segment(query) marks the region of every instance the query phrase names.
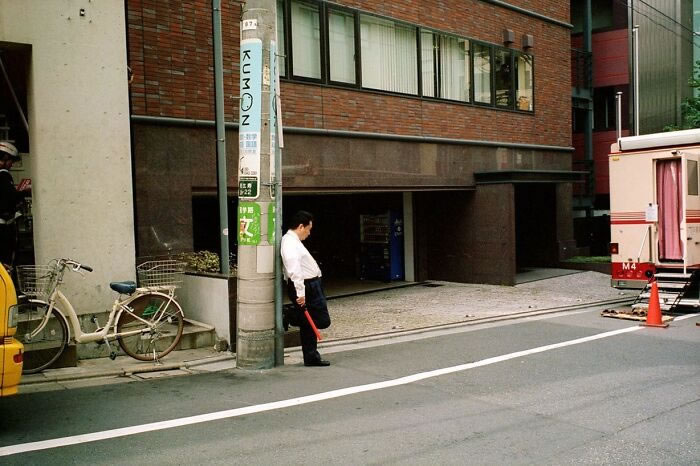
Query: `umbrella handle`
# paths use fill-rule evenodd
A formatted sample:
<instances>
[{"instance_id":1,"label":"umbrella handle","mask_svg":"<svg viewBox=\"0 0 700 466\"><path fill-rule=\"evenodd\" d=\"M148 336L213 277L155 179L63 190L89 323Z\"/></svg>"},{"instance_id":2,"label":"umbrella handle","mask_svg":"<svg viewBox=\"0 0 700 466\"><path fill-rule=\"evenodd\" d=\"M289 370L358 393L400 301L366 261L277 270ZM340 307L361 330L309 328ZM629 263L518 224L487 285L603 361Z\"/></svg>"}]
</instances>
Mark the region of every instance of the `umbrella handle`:
<instances>
[{"instance_id":1,"label":"umbrella handle","mask_svg":"<svg viewBox=\"0 0 700 466\"><path fill-rule=\"evenodd\" d=\"M303 310L306 317L312 329L315 334L318 341L322 341L322 337L320 333L312 319L306 307L304 307Z\"/></svg>"}]
</instances>

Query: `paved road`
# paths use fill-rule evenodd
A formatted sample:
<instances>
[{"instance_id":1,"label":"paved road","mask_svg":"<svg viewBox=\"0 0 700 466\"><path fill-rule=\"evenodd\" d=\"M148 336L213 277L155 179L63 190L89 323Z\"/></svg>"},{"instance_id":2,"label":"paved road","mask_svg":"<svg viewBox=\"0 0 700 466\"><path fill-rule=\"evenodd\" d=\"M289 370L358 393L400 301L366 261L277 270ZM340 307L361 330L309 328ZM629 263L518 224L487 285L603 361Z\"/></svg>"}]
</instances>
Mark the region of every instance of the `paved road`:
<instances>
[{"instance_id":1,"label":"paved road","mask_svg":"<svg viewBox=\"0 0 700 466\"><path fill-rule=\"evenodd\" d=\"M675 322L670 329L638 329L633 322L600 318L597 310L454 330L378 346L361 347L327 354L334 364L329 368L307 368L291 365L265 373L233 371L24 395L0 400L0 454L11 452L4 446L21 445L28 451L0 458L1 464L541 464L700 464L700 327L695 326L698 316ZM31 443L57 438L56 445L75 444L34 451L44 445ZM85 442L85 437L70 437L90 433L100 440ZM171 427L150 423L177 419ZM204 414L204 418L185 419Z\"/></svg>"}]
</instances>

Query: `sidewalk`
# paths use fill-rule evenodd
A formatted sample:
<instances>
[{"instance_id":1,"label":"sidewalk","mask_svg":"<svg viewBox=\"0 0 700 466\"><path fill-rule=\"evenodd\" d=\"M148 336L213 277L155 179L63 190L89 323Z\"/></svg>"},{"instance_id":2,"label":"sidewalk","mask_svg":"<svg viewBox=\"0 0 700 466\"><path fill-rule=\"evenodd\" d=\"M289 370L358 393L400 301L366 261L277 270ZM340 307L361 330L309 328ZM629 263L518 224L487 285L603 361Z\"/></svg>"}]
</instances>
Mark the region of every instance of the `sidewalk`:
<instances>
[{"instance_id":1,"label":"sidewalk","mask_svg":"<svg viewBox=\"0 0 700 466\"><path fill-rule=\"evenodd\" d=\"M322 332L324 339L320 346L331 346L371 336L378 339L436 326L453 325L468 325L491 320L520 317L539 312L556 312L567 308L629 300L638 294L633 291L621 291L610 287L609 275L595 272L583 272L559 269L535 269L519 275L519 284L513 287L435 281L370 293L329 298L329 308L333 325ZM137 361L127 356L122 356L113 361L108 358L80 360L77 367L46 370L39 374L23 375L20 393L24 393L130 382L155 378L231 369L235 367L235 355L227 352L220 353L211 348L171 352L163 361L162 365ZM298 364L302 361L298 348L287 348L285 352L285 365Z\"/></svg>"}]
</instances>

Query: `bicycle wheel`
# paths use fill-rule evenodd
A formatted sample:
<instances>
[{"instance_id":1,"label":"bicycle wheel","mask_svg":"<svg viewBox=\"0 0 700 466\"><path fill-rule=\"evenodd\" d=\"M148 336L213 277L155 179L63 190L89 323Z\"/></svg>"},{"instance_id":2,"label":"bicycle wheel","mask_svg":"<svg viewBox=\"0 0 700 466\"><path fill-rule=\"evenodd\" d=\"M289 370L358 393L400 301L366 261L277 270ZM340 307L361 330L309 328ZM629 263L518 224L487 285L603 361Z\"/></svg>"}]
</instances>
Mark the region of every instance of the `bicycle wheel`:
<instances>
[{"instance_id":1,"label":"bicycle wheel","mask_svg":"<svg viewBox=\"0 0 700 466\"><path fill-rule=\"evenodd\" d=\"M138 360L149 361L162 358L173 350L179 342L183 332L184 320L182 311L178 303L164 295L154 294L148 294L137 297L127 305L131 312L122 311L117 324L117 334L128 333L130 335L121 335L117 337L119 344L126 354ZM144 320L138 320L135 315Z\"/></svg>"},{"instance_id":2,"label":"bicycle wheel","mask_svg":"<svg viewBox=\"0 0 700 466\"><path fill-rule=\"evenodd\" d=\"M15 337L24 345L23 374L30 374L37 373L50 366L58 359L64 350L68 341L68 330L66 322L62 315L54 308L47 323L36 335L32 335L42 322L48 309L48 303L25 303L18 306L18 323Z\"/></svg>"}]
</instances>

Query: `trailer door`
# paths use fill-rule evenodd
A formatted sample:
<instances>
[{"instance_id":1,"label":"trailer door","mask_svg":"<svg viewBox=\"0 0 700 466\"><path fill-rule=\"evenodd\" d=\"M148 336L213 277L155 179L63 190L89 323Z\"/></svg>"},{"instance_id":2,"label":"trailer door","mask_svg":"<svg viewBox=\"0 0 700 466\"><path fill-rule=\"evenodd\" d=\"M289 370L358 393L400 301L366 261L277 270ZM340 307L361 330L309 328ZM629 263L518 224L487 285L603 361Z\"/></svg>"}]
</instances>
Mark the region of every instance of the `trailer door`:
<instances>
[{"instance_id":1,"label":"trailer door","mask_svg":"<svg viewBox=\"0 0 700 466\"><path fill-rule=\"evenodd\" d=\"M681 158L672 158L670 159L658 159L656 165L656 176L658 211L658 256L660 262L683 262L683 240L681 234L681 229L684 218L684 188Z\"/></svg>"},{"instance_id":2,"label":"trailer door","mask_svg":"<svg viewBox=\"0 0 700 466\"><path fill-rule=\"evenodd\" d=\"M683 156L685 167L685 186L686 192L685 221L686 233L685 237L686 243L686 251L685 266L696 268L700 263L700 172L700 155L683 152Z\"/></svg>"}]
</instances>

